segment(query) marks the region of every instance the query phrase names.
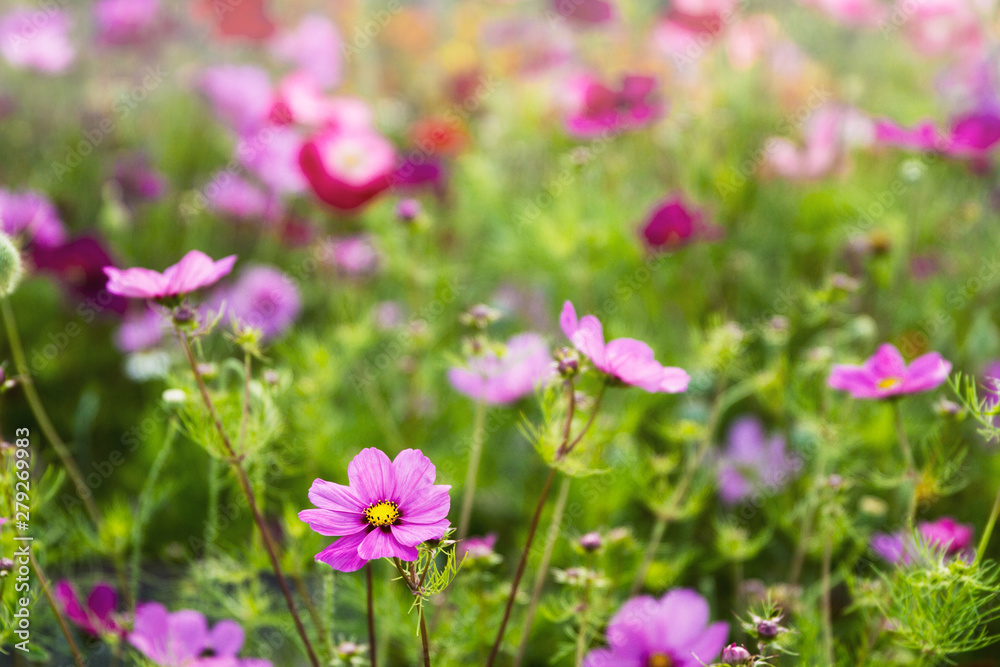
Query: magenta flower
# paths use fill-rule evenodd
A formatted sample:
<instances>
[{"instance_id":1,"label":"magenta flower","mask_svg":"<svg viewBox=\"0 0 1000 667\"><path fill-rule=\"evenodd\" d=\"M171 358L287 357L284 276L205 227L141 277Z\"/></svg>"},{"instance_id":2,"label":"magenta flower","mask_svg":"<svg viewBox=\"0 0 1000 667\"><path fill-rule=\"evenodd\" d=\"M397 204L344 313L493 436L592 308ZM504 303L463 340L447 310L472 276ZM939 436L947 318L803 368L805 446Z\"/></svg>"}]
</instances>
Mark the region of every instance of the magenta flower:
<instances>
[{"instance_id":1,"label":"magenta flower","mask_svg":"<svg viewBox=\"0 0 1000 667\"><path fill-rule=\"evenodd\" d=\"M709 624L710 612L707 601L694 590L679 588L668 591L660 600L647 596L632 598L610 619L607 632L608 648L591 651L584 660L584 667L700 667L713 661L725 645L728 634L728 625L724 622Z\"/></svg>"},{"instance_id":2,"label":"magenta flower","mask_svg":"<svg viewBox=\"0 0 1000 667\"><path fill-rule=\"evenodd\" d=\"M425 541L441 538L449 526L447 515L450 508L449 485L435 485L436 468L419 450L407 449L400 452L392 462L377 448L368 448L361 451L348 466L349 487L316 478L309 492L309 500L320 509L301 510L298 517L321 535L342 537L314 557L341 572L357 571L369 561L385 557L397 557L405 561L415 561L418 557L417 545Z\"/></svg>"},{"instance_id":3,"label":"magenta flower","mask_svg":"<svg viewBox=\"0 0 1000 667\"><path fill-rule=\"evenodd\" d=\"M228 217L235 221L268 220L277 216L277 200L262 189L246 180L227 171L217 173L205 188L208 208L217 214Z\"/></svg>"},{"instance_id":4,"label":"magenta flower","mask_svg":"<svg viewBox=\"0 0 1000 667\"><path fill-rule=\"evenodd\" d=\"M138 352L158 345L163 338L165 327L165 321L163 316L144 303L140 310L131 310L126 313L114 337L114 341L119 350L126 353Z\"/></svg>"},{"instance_id":5,"label":"magenta flower","mask_svg":"<svg viewBox=\"0 0 1000 667\"><path fill-rule=\"evenodd\" d=\"M59 603L68 619L88 633L95 636L106 634L124 634L124 630L116 619L116 610L118 606L118 595L113 587L103 582L95 584L88 596L85 605L81 602L76 590L68 580L61 580L54 586L54 596Z\"/></svg>"},{"instance_id":6,"label":"magenta flower","mask_svg":"<svg viewBox=\"0 0 1000 667\"><path fill-rule=\"evenodd\" d=\"M456 546L457 556L460 562L464 557L471 560L482 559L490 559L496 555L494 549L498 537L496 533L492 533L481 537L470 537L459 542Z\"/></svg>"},{"instance_id":7,"label":"magenta flower","mask_svg":"<svg viewBox=\"0 0 1000 667\"><path fill-rule=\"evenodd\" d=\"M148 156L140 151L125 156L116 162L113 180L120 189L122 198L126 205L133 205L141 201L159 200L165 193L167 185L164 176L151 166Z\"/></svg>"},{"instance_id":8,"label":"magenta flower","mask_svg":"<svg viewBox=\"0 0 1000 667\"><path fill-rule=\"evenodd\" d=\"M642 234L649 246L656 249L672 249L681 247L698 240L714 241L720 239L725 232L722 227L704 221L704 212L687 205L682 196L678 194L670 197L656 204L642 230Z\"/></svg>"},{"instance_id":9,"label":"magenta flower","mask_svg":"<svg viewBox=\"0 0 1000 667\"><path fill-rule=\"evenodd\" d=\"M56 208L48 198L38 192L27 190L16 192L0 189L0 231L10 236L17 236L23 234L34 244L44 247L56 247L66 242L66 231Z\"/></svg>"},{"instance_id":10,"label":"magenta flower","mask_svg":"<svg viewBox=\"0 0 1000 667\"><path fill-rule=\"evenodd\" d=\"M551 9L562 18L581 25L598 25L613 22L618 18L617 6L607 0L551 0Z\"/></svg>"},{"instance_id":11,"label":"magenta flower","mask_svg":"<svg viewBox=\"0 0 1000 667\"><path fill-rule=\"evenodd\" d=\"M663 114L664 106L659 99L656 79L650 76L632 75L623 76L619 89L613 90L588 74L572 78L567 85L567 93L571 100L571 110L565 121L566 130L573 136L586 138L638 128L653 122Z\"/></svg>"},{"instance_id":12,"label":"magenta flower","mask_svg":"<svg viewBox=\"0 0 1000 667\"><path fill-rule=\"evenodd\" d=\"M587 315L578 320L574 305L566 300L560 318L560 324L564 333L581 353L587 356L595 367L610 378L623 383L639 387L649 392L679 393L685 391L690 378L684 370L676 367L665 367L655 360L653 350L646 343L630 338L621 338L605 343L602 325L594 315Z\"/></svg>"},{"instance_id":13,"label":"magenta flower","mask_svg":"<svg viewBox=\"0 0 1000 667\"><path fill-rule=\"evenodd\" d=\"M299 164L298 157L304 140L294 127L283 125L269 125L258 131L241 137L236 149L236 153L242 164L273 192L281 194L296 194L304 192L308 186ZM253 207L262 210L254 215L263 216L271 204L266 199L262 207L258 202ZM234 201L230 208L238 204Z\"/></svg>"},{"instance_id":14,"label":"magenta flower","mask_svg":"<svg viewBox=\"0 0 1000 667\"><path fill-rule=\"evenodd\" d=\"M206 308L218 312L221 308L223 319L234 318L244 326L249 326L260 330L265 340L279 337L293 324L301 309L301 299L297 285L289 276L274 268L265 266L253 266L244 269L237 280L230 286L217 290L206 304Z\"/></svg>"},{"instance_id":15,"label":"magenta flower","mask_svg":"<svg viewBox=\"0 0 1000 667\"><path fill-rule=\"evenodd\" d=\"M315 194L321 200L336 209L346 211L358 209L389 187L397 165L396 153L390 141L373 131L361 130L327 130L313 137L304 144L299 155L299 164Z\"/></svg>"},{"instance_id":16,"label":"magenta flower","mask_svg":"<svg viewBox=\"0 0 1000 667\"><path fill-rule=\"evenodd\" d=\"M275 57L306 72L321 86L328 87L336 85L340 81L342 64L341 52L342 44L340 36L334 24L324 16L317 14L311 14L304 17L296 28L279 34L272 41L271 50Z\"/></svg>"},{"instance_id":17,"label":"magenta flower","mask_svg":"<svg viewBox=\"0 0 1000 667\"><path fill-rule=\"evenodd\" d=\"M240 659L236 657L245 640L243 629L235 621L223 620L210 629L204 615L194 610L183 610L171 613L162 605L154 602L140 604L136 611L134 627L128 638L129 643L159 667L271 667L271 662L263 659Z\"/></svg>"},{"instance_id":18,"label":"magenta flower","mask_svg":"<svg viewBox=\"0 0 1000 667\"><path fill-rule=\"evenodd\" d=\"M856 398L880 399L907 394L923 392L940 386L947 378L952 366L937 353L932 352L918 357L908 367L896 346L887 343L880 346L877 352L860 366L839 364L834 366L827 383L831 388L849 392Z\"/></svg>"},{"instance_id":19,"label":"magenta flower","mask_svg":"<svg viewBox=\"0 0 1000 667\"><path fill-rule=\"evenodd\" d=\"M266 120L271 109L274 94L268 73L263 69L249 65L223 65L205 69L198 83L198 88L208 99L218 117L237 132L249 132L260 126Z\"/></svg>"},{"instance_id":20,"label":"magenta flower","mask_svg":"<svg viewBox=\"0 0 1000 667\"><path fill-rule=\"evenodd\" d=\"M98 0L93 9L93 15L98 34L97 38L100 43L110 45L127 45L140 43L150 36L153 28L159 19L158 14L160 10L159 0Z\"/></svg>"},{"instance_id":21,"label":"magenta flower","mask_svg":"<svg viewBox=\"0 0 1000 667\"><path fill-rule=\"evenodd\" d=\"M512 337L501 352L491 349L468 359L465 367L454 367L448 370L448 378L453 387L462 394L489 404L503 404L510 403L534 391L537 386L552 374L552 361L548 346L542 336L534 333L526 333Z\"/></svg>"},{"instance_id":22,"label":"magenta flower","mask_svg":"<svg viewBox=\"0 0 1000 667\"><path fill-rule=\"evenodd\" d=\"M323 243L321 259L327 264L335 268L344 275L354 277L369 275L375 272L378 268L380 260L379 253L368 236L363 234L353 236L327 239Z\"/></svg>"},{"instance_id":23,"label":"magenta flower","mask_svg":"<svg viewBox=\"0 0 1000 667\"><path fill-rule=\"evenodd\" d=\"M922 540L929 546L946 558L954 557L967 558L971 556L970 551L974 528L970 525L958 523L950 517L943 517L933 522L920 522L917 527ZM875 533L869 543L873 552L888 563L896 565L908 565L918 556L919 552L913 540L901 531L893 533Z\"/></svg>"},{"instance_id":24,"label":"magenta flower","mask_svg":"<svg viewBox=\"0 0 1000 667\"><path fill-rule=\"evenodd\" d=\"M191 250L178 263L169 267L162 273L144 268L131 268L122 270L112 266L103 267L108 278L107 289L110 293L129 298L160 299L183 296L198 289L212 285L224 276L230 273L236 260L236 256L232 255L216 261L197 250Z\"/></svg>"},{"instance_id":25,"label":"magenta flower","mask_svg":"<svg viewBox=\"0 0 1000 667\"><path fill-rule=\"evenodd\" d=\"M49 74L56 74L65 71L71 64L75 56L75 50L69 40L70 20L67 12L50 7L43 9L17 8L0 17L0 53L13 68L29 69Z\"/></svg>"},{"instance_id":26,"label":"magenta flower","mask_svg":"<svg viewBox=\"0 0 1000 667\"><path fill-rule=\"evenodd\" d=\"M109 294L106 289L106 277L102 269L113 261L100 239L95 236L83 236L56 246L43 246L35 243L31 249L31 260L37 270L53 275L67 291L82 301L86 302L95 312L121 314L125 312L128 302L120 297Z\"/></svg>"},{"instance_id":27,"label":"magenta flower","mask_svg":"<svg viewBox=\"0 0 1000 667\"><path fill-rule=\"evenodd\" d=\"M787 452L785 439L780 436L767 437L761 422L755 416L744 416L734 421L728 432L727 445L720 458L717 476L720 496L725 503L732 504L742 501L760 490L775 491L787 485L801 468L802 462L795 454Z\"/></svg>"},{"instance_id":28,"label":"magenta flower","mask_svg":"<svg viewBox=\"0 0 1000 667\"><path fill-rule=\"evenodd\" d=\"M875 126L875 139L880 144L926 152L940 152L953 158L983 161L1000 142L1000 115L990 109L967 113L953 118L946 134L941 133L931 121L924 121L911 128L902 127L889 120L878 120Z\"/></svg>"}]
</instances>

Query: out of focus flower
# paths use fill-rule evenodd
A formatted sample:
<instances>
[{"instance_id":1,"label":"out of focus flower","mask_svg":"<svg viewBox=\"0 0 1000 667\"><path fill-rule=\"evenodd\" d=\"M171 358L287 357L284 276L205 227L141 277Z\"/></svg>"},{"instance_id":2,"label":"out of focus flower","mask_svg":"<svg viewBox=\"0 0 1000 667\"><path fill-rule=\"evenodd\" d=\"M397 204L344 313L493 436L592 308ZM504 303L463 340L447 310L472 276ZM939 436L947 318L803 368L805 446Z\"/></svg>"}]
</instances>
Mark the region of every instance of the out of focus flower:
<instances>
[{"instance_id":1,"label":"out of focus flower","mask_svg":"<svg viewBox=\"0 0 1000 667\"><path fill-rule=\"evenodd\" d=\"M593 552L599 550L603 545L603 539L600 533L595 531L591 531L581 536L578 541L579 546L587 552Z\"/></svg>"},{"instance_id":2,"label":"out of focus flower","mask_svg":"<svg viewBox=\"0 0 1000 667\"><path fill-rule=\"evenodd\" d=\"M245 640L244 632L239 624L231 620L222 620L210 629L204 615L194 610L183 610L171 613L161 604L153 602L140 604L136 610L134 628L128 635L128 642L149 660L162 667L270 667L272 662L262 659L237 658Z\"/></svg>"},{"instance_id":3,"label":"out of focus flower","mask_svg":"<svg viewBox=\"0 0 1000 667\"><path fill-rule=\"evenodd\" d=\"M492 533L481 537L470 537L460 541L456 544L456 549L458 560L467 559L468 561L483 560L493 560L497 556L494 550L497 539L497 533Z\"/></svg>"},{"instance_id":4,"label":"out of focus flower","mask_svg":"<svg viewBox=\"0 0 1000 667\"><path fill-rule=\"evenodd\" d=\"M159 20L160 0L98 0L92 8L97 35L97 40L101 43L109 45L125 45L141 43L150 37L153 28Z\"/></svg>"},{"instance_id":5,"label":"out of focus flower","mask_svg":"<svg viewBox=\"0 0 1000 667\"><path fill-rule=\"evenodd\" d=\"M42 194L29 190L16 192L0 189L0 230L11 236L25 235L26 239L40 246L49 247L58 246L66 241L66 230L54 205Z\"/></svg>"},{"instance_id":6,"label":"out of focus flower","mask_svg":"<svg viewBox=\"0 0 1000 667\"><path fill-rule=\"evenodd\" d=\"M551 0L552 9L561 18L579 25L599 25L615 21L618 16L617 8L611 1L605 0Z\"/></svg>"},{"instance_id":7,"label":"out of focus flower","mask_svg":"<svg viewBox=\"0 0 1000 667\"><path fill-rule=\"evenodd\" d=\"M284 194L297 194L306 190L307 183L299 164L299 154L304 141L297 130L289 126L273 125L261 130L241 137L237 147L237 155L244 166L258 177L273 193Z\"/></svg>"},{"instance_id":8,"label":"out of focus flower","mask_svg":"<svg viewBox=\"0 0 1000 667\"><path fill-rule=\"evenodd\" d=\"M422 152L428 154L435 154L454 155L460 152L467 146L469 139L468 133L457 118L443 118L429 117L417 121L410 130L410 138L414 145Z\"/></svg>"},{"instance_id":9,"label":"out of focus flower","mask_svg":"<svg viewBox=\"0 0 1000 667\"><path fill-rule=\"evenodd\" d=\"M166 190L166 182L164 176L153 168L150 164L148 156L138 151L116 161L113 181L118 185L123 202L127 205L132 205L140 201L158 200L163 196Z\"/></svg>"},{"instance_id":10,"label":"out of focus flower","mask_svg":"<svg viewBox=\"0 0 1000 667\"><path fill-rule=\"evenodd\" d=\"M656 79L650 76L634 75L623 76L619 89L610 88L590 75L584 74L573 77L566 85L566 95L570 108L565 120L566 129L572 135L578 137L592 137L635 129L649 124L660 118L665 110L659 98Z\"/></svg>"},{"instance_id":11,"label":"out of focus flower","mask_svg":"<svg viewBox=\"0 0 1000 667\"><path fill-rule=\"evenodd\" d=\"M649 246L655 249L674 249L699 240L713 241L721 238L725 232L720 226L705 222L703 212L687 205L682 195L676 194L657 203L652 210L641 233Z\"/></svg>"},{"instance_id":12,"label":"out of focus flower","mask_svg":"<svg viewBox=\"0 0 1000 667\"><path fill-rule=\"evenodd\" d=\"M234 318L243 326L249 326L261 331L265 339L272 339L280 336L292 325L301 310L301 299L298 288L289 276L274 268L263 266L252 266L244 269L233 284L216 291L204 307L210 310L220 310L224 319Z\"/></svg>"},{"instance_id":13,"label":"out of focus flower","mask_svg":"<svg viewBox=\"0 0 1000 667\"><path fill-rule=\"evenodd\" d=\"M942 135L931 121L922 121L911 128L902 127L889 120L876 121L875 136L877 143L925 152L941 152L952 157L961 159L982 160L1000 143L1000 114L990 110L981 110L958 116L952 120L947 135Z\"/></svg>"},{"instance_id":14,"label":"out of focus flower","mask_svg":"<svg viewBox=\"0 0 1000 667\"><path fill-rule=\"evenodd\" d=\"M162 340L164 331L164 317L148 306L144 304L141 309L131 310L126 313L115 335L114 341L119 350L126 353L138 352L155 346Z\"/></svg>"},{"instance_id":15,"label":"out of focus flower","mask_svg":"<svg viewBox=\"0 0 1000 667\"><path fill-rule=\"evenodd\" d=\"M750 16L736 23L726 32L725 42L729 63L734 69L742 71L751 68L773 45L779 32L779 25L773 16L765 14Z\"/></svg>"},{"instance_id":16,"label":"out of focus flower","mask_svg":"<svg viewBox=\"0 0 1000 667\"><path fill-rule=\"evenodd\" d=\"M404 222L413 222L420 214L422 209L419 200L408 198L398 201L396 208L396 214L398 219Z\"/></svg>"},{"instance_id":17,"label":"out of focus flower","mask_svg":"<svg viewBox=\"0 0 1000 667\"><path fill-rule=\"evenodd\" d=\"M34 246L31 250L32 262L37 270L51 274L65 287L77 297L87 302L91 308L104 312L125 313L126 301L120 297L108 294L106 290L106 279L103 269L114 261L99 239L93 236L83 236L57 246Z\"/></svg>"},{"instance_id":18,"label":"out of focus flower","mask_svg":"<svg viewBox=\"0 0 1000 667\"><path fill-rule=\"evenodd\" d=\"M464 367L454 367L448 370L449 381L456 390L469 397L490 404L504 404L512 402L530 393L552 373L549 349L544 339L538 334L526 333L513 336L501 351L490 349L469 358Z\"/></svg>"},{"instance_id":19,"label":"out of focus flower","mask_svg":"<svg viewBox=\"0 0 1000 667\"><path fill-rule=\"evenodd\" d=\"M49 7L44 9L34 9L22 8L14 9L0 17L0 53L11 66L20 69L30 69L49 74L64 72L71 64L75 56L75 50L69 40L70 21L67 13L61 10Z\"/></svg>"},{"instance_id":20,"label":"out of focus flower","mask_svg":"<svg viewBox=\"0 0 1000 667\"><path fill-rule=\"evenodd\" d=\"M322 260L346 275L354 277L368 275L376 271L379 263L379 254L368 236L363 234L347 237L333 238L326 241L322 254Z\"/></svg>"},{"instance_id":21,"label":"out of focus flower","mask_svg":"<svg viewBox=\"0 0 1000 667\"><path fill-rule=\"evenodd\" d=\"M830 104L817 109L809 118L804 127L804 146L800 149L788 139L781 137L770 138L767 145L767 160L772 169L782 177L792 180L811 180L827 176L840 165L847 146L853 143L869 144L874 132L870 120L855 109L836 104Z\"/></svg>"},{"instance_id":22,"label":"out of focus flower","mask_svg":"<svg viewBox=\"0 0 1000 667\"><path fill-rule=\"evenodd\" d=\"M446 193L447 183L447 172L442 159L431 155L424 155L419 150L405 156L389 179L392 188L399 190L415 190L423 188L429 190L439 197L443 197Z\"/></svg>"},{"instance_id":23,"label":"out of focus flower","mask_svg":"<svg viewBox=\"0 0 1000 667\"><path fill-rule=\"evenodd\" d=\"M571 62L574 51L573 33L557 22L524 17L512 17L494 21L485 25L483 29L483 40L485 45L492 50L491 61L497 63L504 63L506 71L524 76L540 75L557 69Z\"/></svg>"},{"instance_id":24,"label":"out of focus flower","mask_svg":"<svg viewBox=\"0 0 1000 667\"><path fill-rule=\"evenodd\" d=\"M274 218L277 213L276 208L277 202L263 190L246 180L229 172L219 172L204 188L209 209L218 214L238 220L269 220Z\"/></svg>"},{"instance_id":25,"label":"out of focus flower","mask_svg":"<svg viewBox=\"0 0 1000 667\"><path fill-rule=\"evenodd\" d=\"M885 21L889 13L887 7L877 0L800 0L802 5L814 7L840 23L851 26L876 26Z\"/></svg>"},{"instance_id":26,"label":"out of focus flower","mask_svg":"<svg viewBox=\"0 0 1000 667\"><path fill-rule=\"evenodd\" d=\"M791 481L801 468L802 463L798 456L786 451L785 439L779 435L768 437L760 420L752 416L744 416L734 421L728 430L727 444L720 457L717 473L719 495L726 504L734 504L751 496L757 491L777 491Z\"/></svg>"},{"instance_id":27,"label":"out of focus flower","mask_svg":"<svg viewBox=\"0 0 1000 667\"><path fill-rule=\"evenodd\" d=\"M392 462L377 448L369 448L361 451L348 466L349 487L316 478L309 492L309 500L320 509L301 510L298 517L322 536L343 536L316 556L316 560L326 563L336 570L344 572L357 571L369 561L385 557L394 557L406 561L415 561L418 557L417 545L425 541L440 539L449 527L447 515L450 508L449 485L434 485L436 470L431 461L418 450L408 449L401 451Z\"/></svg>"},{"instance_id":28,"label":"out of focus flower","mask_svg":"<svg viewBox=\"0 0 1000 667\"><path fill-rule=\"evenodd\" d=\"M61 580L54 586L54 596L68 619L88 633L95 636L107 634L124 634L124 628L119 624L116 612L119 602L117 593L113 587L103 582L95 585L83 604L73 586L68 580Z\"/></svg>"},{"instance_id":29,"label":"out of focus flower","mask_svg":"<svg viewBox=\"0 0 1000 667\"><path fill-rule=\"evenodd\" d=\"M374 132L374 114L369 104L361 98L346 96L328 96L308 72L298 71L284 77L278 86L269 115L270 120L276 124L287 124L291 123L325 130Z\"/></svg>"},{"instance_id":30,"label":"out of focus flower","mask_svg":"<svg viewBox=\"0 0 1000 667\"><path fill-rule=\"evenodd\" d=\"M917 528L921 538L929 547L946 557L966 557L972 541L973 529L971 525L959 523L949 517L943 517L935 521L918 523ZM910 564L918 555L917 545L902 531L892 533L877 533L872 536L870 546L874 553L890 564Z\"/></svg>"},{"instance_id":31,"label":"out of focus flower","mask_svg":"<svg viewBox=\"0 0 1000 667\"><path fill-rule=\"evenodd\" d=\"M904 17L904 33L915 50L923 55L932 56L946 55L960 57L965 54L976 53L982 49L985 39L982 20L973 2L966 0L924 0L914 3L903 0L897 0L893 15Z\"/></svg>"},{"instance_id":32,"label":"out of focus flower","mask_svg":"<svg viewBox=\"0 0 1000 667\"><path fill-rule=\"evenodd\" d=\"M334 24L324 16L317 14L310 14L303 18L296 28L278 33L273 39L270 49L277 59L289 63L306 72L322 87L333 87L341 80L341 38Z\"/></svg>"},{"instance_id":33,"label":"out of focus flower","mask_svg":"<svg viewBox=\"0 0 1000 667\"><path fill-rule=\"evenodd\" d=\"M235 254L216 261L198 250L191 250L178 263L169 267L162 273L150 269L140 268L119 269L112 266L103 267L108 279L107 288L110 293L129 298L154 299L154 300L182 296L213 284L226 275L230 273L236 260Z\"/></svg>"},{"instance_id":34,"label":"out of focus flower","mask_svg":"<svg viewBox=\"0 0 1000 667\"><path fill-rule=\"evenodd\" d=\"M259 41L269 38L275 32L275 27L266 10L267 0L241 0L235 3L219 5L217 0L196 0L193 12L197 17L209 19L212 23L216 34L221 37L228 38L233 37Z\"/></svg>"},{"instance_id":35,"label":"out of focus flower","mask_svg":"<svg viewBox=\"0 0 1000 667\"><path fill-rule=\"evenodd\" d=\"M218 117L235 131L239 133L251 132L257 128L267 119L272 107L274 93L268 73L259 67L247 65L220 65L205 69L198 81L198 90L206 96Z\"/></svg>"},{"instance_id":36,"label":"out of focus flower","mask_svg":"<svg viewBox=\"0 0 1000 667\"><path fill-rule=\"evenodd\" d=\"M673 667L698 667L712 662L724 647L729 628L725 621L709 624L710 612L707 601L692 589L671 589L659 601L649 595L629 599L610 620L607 631L608 648L591 651L584 660L584 667L658 667L662 665Z\"/></svg>"},{"instance_id":37,"label":"out of focus flower","mask_svg":"<svg viewBox=\"0 0 1000 667\"><path fill-rule=\"evenodd\" d=\"M390 177L396 169L396 153L391 143L376 132L329 130L314 136L305 143L299 156L300 166L317 197L334 208L345 211L358 209L389 187Z\"/></svg>"},{"instance_id":38,"label":"out of focus flower","mask_svg":"<svg viewBox=\"0 0 1000 667\"><path fill-rule=\"evenodd\" d=\"M566 300L560 318L560 324L564 333L578 350L589 358L594 367L609 377L622 383L639 387L649 392L663 392L674 393L686 391L690 376L682 369L663 366L655 360L653 350L646 343L630 338L620 338L605 343L602 325L594 315L587 315L578 320L574 305Z\"/></svg>"},{"instance_id":39,"label":"out of focus flower","mask_svg":"<svg viewBox=\"0 0 1000 667\"><path fill-rule=\"evenodd\" d=\"M831 388L849 392L856 398L879 399L925 391L936 388L945 382L952 368L951 364L935 352L922 355L908 365L896 347L891 344L882 344L874 355L859 366L838 364L832 368L828 383Z\"/></svg>"}]
</instances>

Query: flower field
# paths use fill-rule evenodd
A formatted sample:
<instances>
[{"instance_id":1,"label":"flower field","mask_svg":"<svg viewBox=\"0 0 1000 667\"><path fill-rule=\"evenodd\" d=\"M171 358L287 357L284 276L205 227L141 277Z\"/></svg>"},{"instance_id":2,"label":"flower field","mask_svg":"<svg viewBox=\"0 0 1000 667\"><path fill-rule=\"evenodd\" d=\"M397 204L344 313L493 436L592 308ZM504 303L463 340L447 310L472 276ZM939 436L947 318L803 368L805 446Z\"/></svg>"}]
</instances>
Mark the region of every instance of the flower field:
<instances>
[{"instance_id":1,"label":"flower field","mask_svg":"<svg viewBox=\"0 0 1000 667\"><path fill-rule=\"evenodd\" d=\"M991 230L1000 210L1000 16L991 0L469 0L38 0L2 0L0 21L0 664L21 666L324 667L599 667L1000 665L1000 309L1000 247Z\"/></svg>"}]
</instances>

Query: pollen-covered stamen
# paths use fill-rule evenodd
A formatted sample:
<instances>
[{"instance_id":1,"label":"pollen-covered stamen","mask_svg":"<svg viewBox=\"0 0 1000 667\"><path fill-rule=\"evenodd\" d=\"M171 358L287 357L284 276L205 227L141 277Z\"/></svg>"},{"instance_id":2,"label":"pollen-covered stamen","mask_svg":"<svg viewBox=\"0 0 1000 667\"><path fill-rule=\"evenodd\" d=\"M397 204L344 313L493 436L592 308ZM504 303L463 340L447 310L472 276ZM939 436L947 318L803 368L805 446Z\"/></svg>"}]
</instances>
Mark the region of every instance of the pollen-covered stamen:
<instances>
[{"instance_id":1,"label":"pollen-covered stamen","mask_svg":"<svg viewBox=\"0 0 1000 667\"><path fill-rule=\"evenodd\" d=\"M650 656L647 662L647 667L671 667L672 663L670 657L661 653L657 653Z\"/></svg>"},{"instance_id":2,"label":"pollen-covered stamen","mask_svg":"<svg viewBox=\"0 0 1000 667\"><path fill-rule=\"evenodd\" d=\"M381 501L370 506L364 510L364 516L369 525L380 527L393 525L400 519L401 514L396 503L391 501Z\"/></svg>"},{"instance_id":3,"label":"pollen-covered stamen","mask_svg":"<svg viewBox=\"0 0 1000 667\"><path fill-rule=\"evenodd\" d=\"M892 388L901 383L901 379L894 377L887 377L878 382L878 389L888 389Z\"/></svg>"}]
</instances>

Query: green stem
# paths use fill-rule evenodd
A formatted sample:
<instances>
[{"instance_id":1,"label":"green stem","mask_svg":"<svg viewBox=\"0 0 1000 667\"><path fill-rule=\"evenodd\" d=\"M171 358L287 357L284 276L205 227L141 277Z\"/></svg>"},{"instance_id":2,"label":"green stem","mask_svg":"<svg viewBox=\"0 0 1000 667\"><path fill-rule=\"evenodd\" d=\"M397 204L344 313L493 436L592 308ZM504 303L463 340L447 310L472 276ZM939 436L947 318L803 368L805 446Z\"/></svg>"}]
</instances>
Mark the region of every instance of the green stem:
<instances>
[{"instance_id":1,"label":"green stem","mask_svg":"<svg viewBox=\"0 0 1000 667\"><path fill-rule=\"evenodd\" d=\"M30 563L38 578L44 594L55 616L60 629L66 640L72 654L77 667L84 667L85 664L75 640L69 628L58 604L51 592L47 578L40 564L35 557L34 552L29 549L29 557Z\"/></svg>"},{"instance_id":2,"label":"green stem","mask_svg":"<svg viewBox=\"0 0 1000 667\"><path fill-rule=\"evenodd\" d=\"M239 433L236 449L239 452L244 451L245 438L247 426L249 420L250 406L250 393L251 373L252 369L251 364L251 356L249 351L244 351L244 393L242 410Z\"/></svg>"},{"instance_id":3,"label":"green stem","mask_svg":"<svg viewBox=\"0 0 1000 667\"><path fill-rule=\"evenodd\" d=\"M174 419L170 419L163 445L155 458L139 496L139 503L135 519L132 528L132 536L133 548L130 566L129 589L132 601L138 599L138 586L141 554L144 530L149 517L151 506L150 499L161 472L170 454L177 432L177 424Z\"/></svg>"},{"instance_id":4,"label":"green stem","mask_svg":"<svg viewBox=\"0 0 1000 667\"><path fill-rule=\"evenodd\" d=\"M1000 512L1000 489L999 489L993 505L990 516L984 530L977 549L977 555L976 560L977 564L981 564L983 559Z\"/></svg>"},{"instance_id":5,"label":"green stem","mask_svg":"<svg viewBox=\"0 0 1000 667\"><path fill-rule=\"evenodd\" d=\"M532 594L526 614L521 640L514 663L514 667L521 667L526 654L534 619L541 601L542 595L547 578L553 552L560 533L561 523L567 502L572 478L563 476L560 486L543 550L542 558L534 581Z\"/></svg>"},{"instance_id":6,"label":"green stem","mask_svg":"<svg viewBox=\"0 0 1000 667\"><path fill-rule=\"evenodd\" d=\"M485 428L486 404L481 399L476 406L473 431L461 511L457 539L461 541L468 535L468 530L476 488L478 471L480 464Z\"/></svg>"},{"instance_id":7,"label":"green stem","mask_svg":"<svg viewBox=\"0 0 1000 667\"><path fill-rule=\"evenodd\" d=\"M906 522L911 530L915 520L917 500L917 474L913 452L908 439L898 399L893 399L892 404L895 426L900 447L902 451L906 467L906 477L911 488L907 503Z\"/></svg>"},{"instance_id":8,"label":"green stem","mask_svg":"<svg viewBox=\"0 0 1000 667\"><path fill-rule=\"evenodd\" d=\"M826 665L835 665L834 658L832 620L832 602L831 598L832 588L831 574L832 552L831 540L827 539L825 543L822 556L822 607L824 650L826 657Z\"/></svg>"},{"instance_id":9,"label":"green stem","mask_svg":"<svg viewBox=\"0 0 1000 667\"><path fill-rule=\"evenodd\" d=\"M425 617L422 603L418 607L420 631L422 643L422 650L424 667L431 667L429 640Z\"/></svg>"},{"instance_id":10,"label":"green stem","mask_svg":"<svg viewBox=\"0 0 1000 667\"><path fill-rule=\"evenodd\" d=\"M369 644L371 667L377 667L377 651L375 629L374 600L372 570L372 564L370 560L366 566L367 611L367 625Z\"/></svg>"},{"instance_id":11,"label":"green stem","mask_svg":"<svg viewBox=\"0 0 1000 667\"><path fill-rule=\"evenodd\" d=\"M590 584L589 579L584 588L582 604L579 621L580 625L577 637L576 648L575 667L581 667L583 663L584 655L586 649L587 625L588 612L590 603Z\"/></svg>"}]
</instances>

